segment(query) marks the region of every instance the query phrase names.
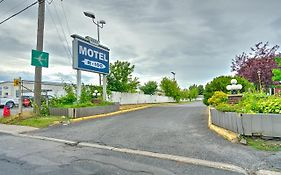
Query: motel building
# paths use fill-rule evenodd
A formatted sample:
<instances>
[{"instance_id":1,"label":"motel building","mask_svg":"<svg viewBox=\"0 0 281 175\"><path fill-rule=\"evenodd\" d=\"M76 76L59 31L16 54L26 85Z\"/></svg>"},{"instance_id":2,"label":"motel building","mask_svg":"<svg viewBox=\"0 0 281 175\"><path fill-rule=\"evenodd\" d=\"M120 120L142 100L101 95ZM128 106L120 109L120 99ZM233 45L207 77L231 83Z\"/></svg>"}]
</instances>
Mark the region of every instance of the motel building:
<instances>
[{"instance_id":1,"label":"motel building","mask_svg":"<svg viewBox=\"0 0 281 175\"><path fill-rule=\"evenodd\" d=\"M50 82L42 82L41 88L42 90L42 95L46 95L56 97L62 96L66 94L63 87L64 87L64 84L62 83ZM20 93L19 91L19 87L14 86L13 81L3 81L5 82L0 82L0 98L4 98L3 97L15 99L19 97ZM34 81L31 81L23 80L22 93L23 96L29 96L33 97L34 95Z\"/></svg>"}]
</instances>

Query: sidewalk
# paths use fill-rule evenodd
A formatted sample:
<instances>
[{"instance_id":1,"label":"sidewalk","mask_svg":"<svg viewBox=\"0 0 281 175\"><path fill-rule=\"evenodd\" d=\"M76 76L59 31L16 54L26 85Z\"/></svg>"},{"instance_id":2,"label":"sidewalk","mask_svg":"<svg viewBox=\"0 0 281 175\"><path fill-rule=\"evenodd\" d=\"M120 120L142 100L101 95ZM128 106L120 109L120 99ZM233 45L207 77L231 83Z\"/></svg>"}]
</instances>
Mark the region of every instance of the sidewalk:
<instances>
[{"instance_id":1,"label":"sidewalk","mask_svg":"<svg viewBox=\"0 0 281 175\"><path fill-rule=\"evenodd\" d=\"M33 131L39 129L37 128L25 126L12 125L0 124L0 133L16 134L17 134Z\"/></svg>"}]
</instances>

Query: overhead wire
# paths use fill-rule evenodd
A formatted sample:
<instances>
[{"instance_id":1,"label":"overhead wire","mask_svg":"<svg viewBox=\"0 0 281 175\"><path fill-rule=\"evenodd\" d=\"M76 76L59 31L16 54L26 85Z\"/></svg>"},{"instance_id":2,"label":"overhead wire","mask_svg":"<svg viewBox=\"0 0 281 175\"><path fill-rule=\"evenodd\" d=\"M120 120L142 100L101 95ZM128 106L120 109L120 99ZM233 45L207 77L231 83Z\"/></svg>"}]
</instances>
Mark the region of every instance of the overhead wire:
<instances>
[{"instance_id":1,"label":"overhead wire","mask_svg":"<svg viewBox=\"0 0 281 175\"><path fill-rule=\"evenodd\" d=\"M14 17L18 15L31 7L38 3L38 1L37 1L33 3L23 9L12 15L0 22L0 25Z\"/></svg>"},{"instance_id":2,"label":"overhead wire","mask_svg":"<svg viewBox=\"0 0 281 175\"><path fill-rule=\"evenodd\" d=\"M3 12L0 13L6 14L10 13L12 11L21 6L27 2L27 0L22 0L22 1L16 4L16 5L9 9Z\"/></svg>"},{"instance_id":3,"label":"overhead wire","mask_svg":"<svg viewBox=\"0 0 281 175\"><path fill-rule=\"evenodd\" d=\"M46 2L50 5L51 5L53 1L54 0L51 0Z\"/></svg>"},{"instance_id":4,"label":"overhead wire","mask_svg":"<svg viewBox=\"0 0 281 175\"><path fill-rule=\"evenodd\" d=\"M53 6L55 11L56 17L57 15L58 22L60 25L64 38L64 39L66 42L70 55L72 55L70 48L70 46L67 39L65 30L64 29L63 25L60 18L59 14L56 7L55 3L53 3Z\"/></svg>"},{"instance_id":5,"label":"overhead wire","mask_svg":"<svg viewBox=\"0 0 281 175\"><path fill-rule=\"evenodd\" d=\"M47 5L47 10L50 12L48 13L54 26L55 26L56 32L58 36L60 41L63 43L64 43L65 42L63 38L60 33L56 23L52 15L51 11ZM72 58L71 54L67 48L64 44L62 44L62 45L67 56L68 57L71 59Z\"/></svg>"},{"instance_id":6,"label":"overhead wire","mask_svg":"<svg viewBox=\"0 0 281 175\"><path fill-rule=\"evenodd\" d=\"M65 19L68 32L69 35L71 35L69 24L68 19L66 15L65 10L63 5L63 1L61 0L61 4L60 2L62 10L62 11Z\"/></svg>"}]
</instances>

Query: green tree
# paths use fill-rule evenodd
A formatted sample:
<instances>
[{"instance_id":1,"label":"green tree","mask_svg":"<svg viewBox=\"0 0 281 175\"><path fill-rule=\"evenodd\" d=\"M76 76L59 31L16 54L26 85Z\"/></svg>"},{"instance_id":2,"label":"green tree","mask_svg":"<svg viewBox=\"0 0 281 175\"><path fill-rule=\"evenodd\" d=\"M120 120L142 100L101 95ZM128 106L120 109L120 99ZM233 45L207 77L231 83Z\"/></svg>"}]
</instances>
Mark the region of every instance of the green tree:
<instances>
[{"instance_id":1,"label":"green tree","mask_svg":"<svg viewBox=\"0 0 281 175\"><path fill-rule=\"evenodd\" d=\"M193 85L189 87L189 93L188 98L191 102L193 99L196 99L199 93L198 87L195 85Z\"/></svg>"},{"instance_id":2,"label":"green tree","mask_svg":"<svg viewBox=\"0 0 281 175\"><path fill-rule=\"evenodd\" d=\"M204 91L204 86L203 85L199 85L198 88L198 93L199 95L203 95Z\"/></svg>"},{"instance_id":3,"label":"green tree","mask_svg":"<svg viewBox=\"0 0 281 175\"><path fill-rule=\"evenodd\" d=\"M276 57L275 60L275 61L277 64L279 68L280 69L273 69L272 71L273 75L272 80L275 81L281 81L281 68L280 70L281 64L281 58L280 57Z\"/></svg>"},{"instance_id":4,"label":"green tree","mask_svg":"<svg viewBox=\"0 0 281 175\"><path fill-rule=\"evenodd\" d=\"M189 99L189 90L188 89L184 89L180 91L180 96L182 100L186 100Z\"/></svg>"},{"instance_id":5,"label":"green tree","mask_svg":"<svg viewBox=\"0 0 281 175\"><path fill-rule=\"evenodd\" d=\"M221 91L227 93L228 93L228 89L227 91L226 86L230 84L231 79L236 79L238 83L242 85L244 87L240 90L241 94L242 92L246 92L251 89L254 89L254 85L247 80L243 78L236 76L235 77L229 76L222 76L214 78L211 82L206 85L204 93L204 101L203 99L204 104L209 105L208 100L210 98L213 96L215 91Z\"/></svg>"},{"instance_id":6,"label":"green tree","mask_svg":"<svg viewBox=\"0 0 281 175\"><path fill-rule=\"evenodd\" d=\"M110 73L107 77L108 81L108 89L112 91L125 92L136 92L136 90L139 84L138 78L132 76L132 74L134 71L135 66L126 61L117 61L112 64L110 64Z\"/></svg>"},{"instance_id":7,"label":"green tree","mask_svg":"<svg viewBox=\"0 0 281 175\"><path fill-rule=\"evenodd\" d=\"M156 81L148 81L148 82L143 85L145 86L141 86L140 89L141 90L145 93L144 94L154 95L157 90L157 88L158 86Z\"/></svg>"},{"instance_id":8,"label":"green tree","mask_svg":"<svg viewBox=\"0 0 281 175\"><path fill-rule=\"evenodd\" d=\"M163 91L164 91L165 95L173 98L178 102L180 101L181 96L181 92L179 87L176 81L175 80L171 80L166 77L164 77L161 81L160 86Z\"/></svg>"}]
</instances>

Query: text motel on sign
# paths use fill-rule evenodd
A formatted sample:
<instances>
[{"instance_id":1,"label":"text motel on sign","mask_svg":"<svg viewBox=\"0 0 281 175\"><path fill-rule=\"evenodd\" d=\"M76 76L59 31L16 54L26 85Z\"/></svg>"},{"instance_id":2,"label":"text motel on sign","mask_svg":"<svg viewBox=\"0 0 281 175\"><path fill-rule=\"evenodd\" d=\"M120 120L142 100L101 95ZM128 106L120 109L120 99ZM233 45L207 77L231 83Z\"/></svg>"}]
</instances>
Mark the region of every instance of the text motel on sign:
<instances>
[{"instance_id":1,"label":"text motel on sign","mask_svg":"<svg viewBox=\"0 0 281 175\"><path fill-rule=\"evenodd\" d=\"M84 46L79 46L79 54L87 56L93 58L108 62L108 60L105 54L91 49L92 48L82 47Z\"/></svg>"}]
</instances>

